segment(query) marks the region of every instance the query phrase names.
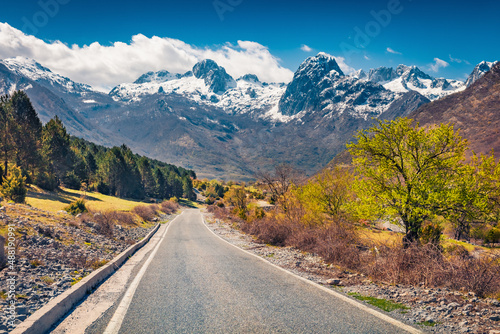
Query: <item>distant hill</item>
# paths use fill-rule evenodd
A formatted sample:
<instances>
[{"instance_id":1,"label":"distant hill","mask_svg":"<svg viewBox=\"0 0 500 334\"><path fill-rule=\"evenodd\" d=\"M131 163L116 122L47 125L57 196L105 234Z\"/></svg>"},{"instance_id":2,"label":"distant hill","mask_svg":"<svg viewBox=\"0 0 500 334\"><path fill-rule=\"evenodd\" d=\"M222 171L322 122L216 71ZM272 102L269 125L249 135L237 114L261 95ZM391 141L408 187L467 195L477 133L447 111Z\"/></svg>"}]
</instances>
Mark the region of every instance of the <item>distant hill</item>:
<instances>
[{"instance_id":1,"label":"distant hill","mask_svg":"<svg viewBox=\"0 0 500 334\"><path fill-rule=\"evenodd\" d=\"M456 129L460 129L461 135L469 140L469 147L477 153L489 153L492 149L500 155L500 61L486 73L462 92L456 93L422 106L410 114L409 117L419 121L422 126L449 122L454 124Z\"/></svg>"}]
</instances>

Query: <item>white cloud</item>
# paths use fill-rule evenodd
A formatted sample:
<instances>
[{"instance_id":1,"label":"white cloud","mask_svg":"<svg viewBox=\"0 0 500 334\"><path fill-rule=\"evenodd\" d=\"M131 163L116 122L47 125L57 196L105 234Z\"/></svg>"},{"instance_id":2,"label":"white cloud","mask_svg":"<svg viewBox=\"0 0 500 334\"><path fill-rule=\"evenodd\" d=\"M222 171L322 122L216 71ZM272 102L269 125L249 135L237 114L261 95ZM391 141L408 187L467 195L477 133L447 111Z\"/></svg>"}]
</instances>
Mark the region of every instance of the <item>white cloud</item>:
<instances>
[{"instance_id":1,"label":"white cloud","mask_svg":"<svg viewBox=\"0 0 500 334\"><path fill-rule=\"evenodd\" d=\"M438 72L441 67L444 68L450 65L449 64L449 63L443 60L438 58L434 58L434 62L433 64L429 64L429 69L434 72Z\"/></svg>"},{"instance_id":2,"label":"white cloud","mask_svg":"<svg viewBox=\"0 0 500 334\"><path fill-rule=\"evenodd\" d=\"M341 57L333 56L335 59L340 68L344 73L345 74L350 74L356 71L355 69L347 64L344 57Z\"/></svg>"},{"instance_id":3,"label":"white cloud","mask_svg":"<svg viewBox=\"0 0 500 334\"><path fill-rule=\"evenodd\" d=\"M150 38L140 34L134 35L129 43L116 42L109 46L105 46L95 42L89 45L80 46L76 45L69 46L59 41L48 43L33 36L27 35L5 23L0 23L0 59L21 56L34 59L55 72L68 77L78 82L86 83L101 89L109 89L120 83L131 82L147 71L167 70L174 73L183 73L192 69L195 63L204 59L212 59L227 70L229 74L236 78L248 73L255 74L263 81L272 82L289 82L293 76L293 72L281 66L278 58L272 55L266 47L258 43L249 41L238 41L236 45L228 43L222 46L211 48L200 48L175 39L154 36Z\"/></svg>"},{"instance_id":4,"label":"white cloud","mask_svg":"<svg viewBox=\"0 0 500 334\"><path fill-rule=\"evenodd\" d=\"M307 45L304 44L301 46L301 50L305 52L311 52L314 50Z\"/></svg>"},{"instance_id":5,"label":"white cloud","mask_svg":"<svg viewBox=\"0 0 500 334\"><path fill-rule=\"evenodd\" d=\"M470 64L467 60L456 58L454 58L450 55L452 54L449 54L449 58L451 62L460 63L464 62L465 64L470 65Z\"/></svg>"},{"instance_id":6,"label":"white cloud","mask_svg":"<svg viewBox=\"0 0 500 334\"><path fill-rule=\"evenodd\" d=\"M387 47L386 51L389 53L400 55L402 55L402 53L394 50L392 48L388 47Z\"/></svg>"},{"instance_id":7,"label":"white cloud","mask_svg":"<svg viewBox=\"0 0 500 334\"><path fill-rule=\"evenodd\" d=\"M365 53L364 58L366 60L371 60L371 58L367 55Z\"/></svg>"}]
</instances>

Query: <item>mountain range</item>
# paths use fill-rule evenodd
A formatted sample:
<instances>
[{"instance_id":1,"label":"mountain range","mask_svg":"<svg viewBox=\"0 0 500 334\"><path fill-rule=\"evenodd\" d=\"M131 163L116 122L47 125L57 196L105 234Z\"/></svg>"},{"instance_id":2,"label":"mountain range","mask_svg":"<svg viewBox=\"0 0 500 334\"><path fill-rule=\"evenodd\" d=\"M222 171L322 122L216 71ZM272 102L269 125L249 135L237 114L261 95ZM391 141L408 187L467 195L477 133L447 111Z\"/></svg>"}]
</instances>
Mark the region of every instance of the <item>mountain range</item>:
<instances>
[{"instance_id":1,"label":"mountain range","mask_svg":"<svg viewBox=\"0 0 500 334\"><path fill-rule=\"evenodd\" d=\"M354 132L368 126L376 119L392 119L399 116L406 116L423 106L454 93L465 92L495 64L487 62L478 63L466 82L432 77L414 66L382 67L365 72L359 71L346 76L333 57L323 52L304 60L289 84L261 82L257 76L250 73L234 80L223 67L208 59L195 64L191 71L181 74L164 71L146 73L133 82L116 86L107 94L57 74L33 60L20 57L0 60L0 93L5 94L21 88L27 93L44 123L56 114L61 118L71 134L108 146L126 144L138 153L195 170L199 176L233 179L251 179L254 173L260 170L268 170L278 163L290 163L310 174L327 164L338 152L342 151Z\"/></svg>"}]
</instances>

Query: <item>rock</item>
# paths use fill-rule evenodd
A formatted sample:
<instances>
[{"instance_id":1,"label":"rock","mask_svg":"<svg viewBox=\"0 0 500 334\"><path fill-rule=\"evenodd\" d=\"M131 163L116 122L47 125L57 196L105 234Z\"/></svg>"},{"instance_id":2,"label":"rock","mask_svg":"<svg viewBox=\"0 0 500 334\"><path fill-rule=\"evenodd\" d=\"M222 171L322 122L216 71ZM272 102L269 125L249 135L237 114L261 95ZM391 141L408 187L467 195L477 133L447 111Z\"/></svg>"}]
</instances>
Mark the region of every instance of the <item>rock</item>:
<instances>
[{"instance_id":1,"label":"rock","mask_svg":"<svg viewBox=\"0 0 500 334\"><path fill-rule=\"evenodd\" d=\"M339 279L333 278L335 279L330 279L325 282L329 285L343 285L340 283L342 283L340 279Z\"/></svg>"},{"instance_id":2,"label":"rock","mask_svg":"<svg viewBox=\"0 0 500 334\"><path fill-rule=\"evenodd\" d=\"M498 315L493 315L489 317L490 320L495 321L500 321L500 316Z\"/></svg>"}]
</instances>

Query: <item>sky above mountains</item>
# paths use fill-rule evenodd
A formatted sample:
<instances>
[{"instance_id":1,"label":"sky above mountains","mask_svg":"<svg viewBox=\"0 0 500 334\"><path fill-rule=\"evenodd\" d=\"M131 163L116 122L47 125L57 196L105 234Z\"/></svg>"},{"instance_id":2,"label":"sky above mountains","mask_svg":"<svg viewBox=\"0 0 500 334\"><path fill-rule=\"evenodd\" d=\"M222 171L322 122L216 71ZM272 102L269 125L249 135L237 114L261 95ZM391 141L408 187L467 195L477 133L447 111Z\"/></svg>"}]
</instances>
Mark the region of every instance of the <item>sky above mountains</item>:
<instances>
[{"instance_id":1,"label":"sky above mountains","mask_svg":"<svg viewBox=\"0 0 500 334\"><path fill-rule=\"evenodd\" d=\"M132 81L147 71L166 69L172 72L185 72L201 59L212 58L235 77L248 73L258 74L261 80L287 82L304 59L321 51L334 55L344 72L381 66L416 65L433 76L464 80L478 62L498 60L500 53L500 45L498 41L500 1L437 1L415 0L361 1L226 0L144 1L50 0L31 1L19 0L3 3L0 20L0 58L19 56L33 58L55 71L71 78L106 90L119 83Z\"/></svg>"}]
</instances>

